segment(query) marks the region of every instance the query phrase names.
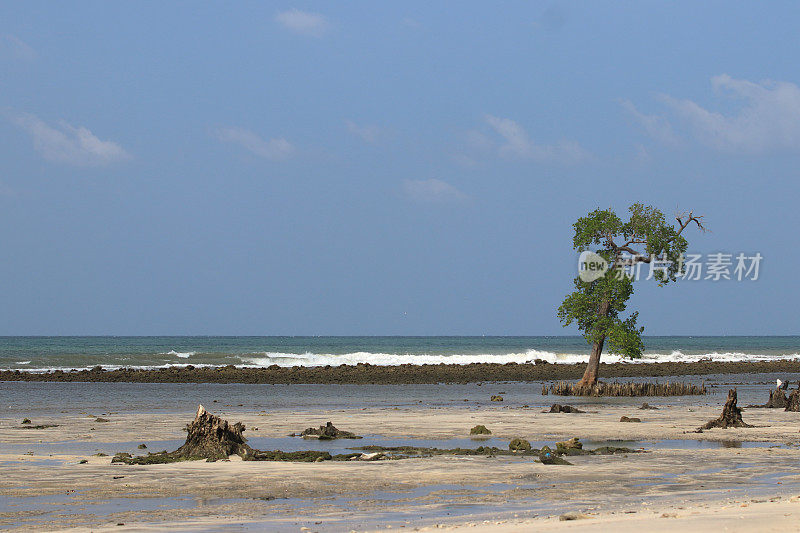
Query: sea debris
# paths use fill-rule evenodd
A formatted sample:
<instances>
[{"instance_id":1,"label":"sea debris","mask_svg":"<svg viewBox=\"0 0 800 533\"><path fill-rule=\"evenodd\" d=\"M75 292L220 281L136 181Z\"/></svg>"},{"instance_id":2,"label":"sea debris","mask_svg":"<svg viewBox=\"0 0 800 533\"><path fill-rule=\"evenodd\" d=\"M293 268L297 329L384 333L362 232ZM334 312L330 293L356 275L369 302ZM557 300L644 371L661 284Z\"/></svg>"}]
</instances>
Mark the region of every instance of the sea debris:
<instances>
[{"instance_id":1,"label":"sea debris","mask_svg":"<svg viewBox=\"0 0 800 533\"><path fill-rule=\"evenodd\" d=\"M21 423L22 424L32 424L32 421L30 419L26 418L24 418Z\"/></svg>"},{"instance_id":2,"label":"sea debris","mask_svg":"<svg viewBox=\"0 0 800 533\"><path fill-rule=\"evenodd\" d=\"M549 386L549 392L554 395L567 396L616 396L627 397L660 396L704 395L708 392L704 383L700 386L688 383L635 383L631 382L625 383L610 383L600 382L591 387L580 386L576 383L561 381Z\"/></svg>"},{"instance_id":3,"label":"sea debris","mask_svg":"<svg viewBox=\"0 0 800 533\"><path fill-rule=\"evenodd\" d=\"M700 433L704 430L715 428L719 428L726 429L731 427L746 428L751 428L755 426L744 423L741 414L741 410L737 405L737 388L729 390L726 402L723 407L722 414L716 419L710 421L699 428L696 432Z\"/></svg>"},{"instance_id":4,"label":"sea debris","mask_svg":"<svg viewBox=\"0 0 800 533\"><path fill-rule=\"evenodd\" d=\"M493 433L488 429L487 429L485 425L477 425L470 429L470 435L490 435Z\"/></svg>"},{"instance_id":5,"label":"sea debris","mask_svg":"<svg viewBox=\"0 0 800 533\"><path fill-rule=\"evenodd\" d=\"M490 401L497 402L502 402L504 401L503 396L499 395L493 395L490 397Z\"/></svg>"}]
</instances>

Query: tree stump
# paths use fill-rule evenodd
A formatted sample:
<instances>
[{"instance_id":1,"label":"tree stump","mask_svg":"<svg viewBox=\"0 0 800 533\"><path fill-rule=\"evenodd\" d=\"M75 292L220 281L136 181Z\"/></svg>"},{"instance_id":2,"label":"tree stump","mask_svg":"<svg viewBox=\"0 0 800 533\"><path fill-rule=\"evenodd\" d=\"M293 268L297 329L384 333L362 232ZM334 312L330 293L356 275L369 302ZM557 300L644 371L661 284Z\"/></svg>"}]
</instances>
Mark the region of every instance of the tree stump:
<instances>
[{"instance_id":1,"label":"tree stump","mask_svg":"<svg viewBox=\"0 0 800 533\"><path fill-rule=\"evenodd\" d=\"M128 454L117 454L112 462L121 462L129 464L154 464L167 463L185 460L199 460L204 459L210 462L227 459L231 455L238 455L245 460L253 460L255 451L247 444L244 436L245 426L240 422L233 424L206 411L204 407L200 405L194 420L186 426L187 436L185 443L179 448L172 452L151 453L145 456L133 457Z\"/></svg>"},{"instance_id":2,"label":"tree stump","mask_svg":"<svg viewBox=\"0 0 800 533\"><path fill-rule=\"evenodd\" d=\"M791 411L796 412L800 411L800 389L796 389L791 392L788 398L786 406L784 411Z\"/></svg>"},{"instance_id":3,"label":"tree stump","mask_svg":"<svg viewBox=\"0 0 800 533\"><path fill-rule=\"evenodd\" d=\"M769 400L764 407L769 408L787 408L789 402L783 390L779 389L775 389L770 392Z\"/></svg>"},{"instance_id":4,"label":"tree stump","mask_svg":"<svg viewBox=\"0 0 800 533\"><path fill-rule=\"evenodd\" d=\"M737 389L729 389L727 400L723 408L722 413L719 418L710 421L697 430L701 432L706 429L719 428L725 429L732 427L750 428L755 426L744 423L741 414L741 410L737 405Z\"/></svg>"}]
</instances>

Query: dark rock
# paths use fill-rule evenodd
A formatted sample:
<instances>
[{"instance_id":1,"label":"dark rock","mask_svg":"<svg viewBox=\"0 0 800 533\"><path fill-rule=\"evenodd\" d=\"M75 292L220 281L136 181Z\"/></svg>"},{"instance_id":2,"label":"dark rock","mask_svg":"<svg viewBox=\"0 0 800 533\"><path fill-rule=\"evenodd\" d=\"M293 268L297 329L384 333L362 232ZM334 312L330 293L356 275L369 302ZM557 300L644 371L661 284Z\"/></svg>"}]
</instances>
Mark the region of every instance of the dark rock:
<instances>
[{"instance_id":1,"label":"dark rock","mask_svg":"<svg viewBox=\"0 0 800 533\"><path fill-rule=\"evenodd\" d=\"M143 443L138 445L138 449L147 449L147 448L146 444Z\"/></svg>"},{"instance_id":2,"label":"dark rock","mask_svg":"<svg viewBox=\"0 0 800 533\"><path fill-rule=\"evenodd\" d=\"M523 452L530 451L531 447L530 442L526 440L521 438L515 438L510 441L509 445L509 449L513 452Z\"/></svg>"},{"instance_id":3,"label":"dark rock","mask_svg":"<svg viewBox=\"0 0 800 533\"><path fill-rule=\"evenodd\" d=\"M502 396L498 395L493 395L490 397L490 401L497 402L503 402L504 400Z\"/></svg>"},{"instance_id":4,"label":"dark rock","mask_svg":"<svg viewBox=\"0 0 800 533\"><path fill-rule=\"evenodd\" d=\"M493 433L483 425L477 425L472 428L471 427L470 434L473 435L490 435Z\"/></svg>"},{"instance_id":5,"label":"dark rock","mask_svg":"<svg viewBox=\"0 0 800 533\"><path fill-rule=\"evenodd\" d=\"M21 424L32 424L32 421L30 419L26 418L22 420Z\"/></svg>"},{"instance_id":6,"label":"dark rock","mask_svg":"<svg viewBox=\"0 0 800 533\"><path fill-rule=\"evenodd\" d=\"M641 419L636 417L628 417L623 415L620 419L620 422L639 423L641 422Z\"/></svg>"},{"instance_id":7,"label":"dark rock","mask_svg":"<svg viewBox=\"0 0 800 533\"><path fill-rule=\"evenodd\" d=\"M106 423L110 421L110 420L101 417L97 417L95 420L95 422L102 423Z\"/></svg>"},{"instance_id":8,"label":"dark rock","mask_svg":"<svg viewBox=\"0 0 800 533\"><path fill-rule=\"evenodd\" d=\"M573 464L560 457L555 454L548 446L544 446L539 453L539 457L540 461L544 464L553 465L571 465Z\"/></svg>"},{"instance_id":9,"label":"dark rock","mask_svg":"<svg viewBox=\"0 0 800 533\"><path fill-rule=\"evenodd\" d=\"M575 512L569 512L563 514L559 516L559 521L570 521L575 520L586 519L590 518L589 516L581 513Z\"/></svg>"},{"instance_id":10,"label":"dark rock","mask_svg":"<svg viewBox=\"0 0 800 533\"><path fill-rule=\"evenodd\" d=\"M550 409L549 413L585 413L581 410L569 405L553 404Z\"/></svg>"},{"instance_id":11,"label":"dark rock","mask_svg":"<svg viewBox=\"0 0 800 533\"><path fill-rule=\"evenodd\" d=\"M582 454L583 445L576 436L566 441L556 442L556 453L560 455L578 455Z\"/></svg>"},{"instance_id":12,"label":"dark rock","mask_svg":"<svg viewBox=\"0 0 800 533\"><path fill-rule=\"evenodd\" d=\"M301 433L302 438L316 438L320 440L345 439L358 439L363 438L350 432L337 429L329 420L325 426L321 426L318 428L308 428Z\"/></svg>"},{"instance_id":13,"label":"dark rock","mask_svg":"<svg viewBox=\"0 0 800 533\"><path fill-rule=\"evenodd\" d=\"M643 410L658 410L658 408L653 406L651 406L647 403L646 402L642 404L642 406L638 409Z\"/></svg>"}]
</instances>

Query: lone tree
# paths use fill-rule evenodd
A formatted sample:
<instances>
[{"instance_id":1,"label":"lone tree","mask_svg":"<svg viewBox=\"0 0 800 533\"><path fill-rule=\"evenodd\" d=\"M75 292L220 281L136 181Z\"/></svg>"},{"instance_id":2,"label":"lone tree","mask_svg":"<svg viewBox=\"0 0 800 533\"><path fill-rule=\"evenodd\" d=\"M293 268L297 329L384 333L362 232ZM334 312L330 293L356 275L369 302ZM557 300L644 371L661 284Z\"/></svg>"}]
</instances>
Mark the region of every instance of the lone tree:
<instances>
[{"instance_id":1,"label":"lone tree","mask_svg":"<svg viewBox=\"0 0 800 533\"><path fill-rule=\"evenodd\" d=\"M573 225L575 230L573 245L575 249L582 252L594 247L609 267L596 279L586 282L579 276L574 279L575 291L566 296L558 311L558 317L565 327L575 322L592 348L587 367L577 388L585 389L594 387L597 382L600 359L604 346L608 343L611 352L632 358L640 357L644 348L641 336L644 328L636 325L638 312L631 313L627 318L621 318L634 289L635 276L630 275L639 263L649 263L652 276L662 287L684 273L683 255L689 243L681 234L692 222L702 231L706 231L701 216L695 216L692 212L676 215L677 227L667 223L662 212L654 207L637 203L629 207L630 217L626 223L610 209L598 209L581 218Z\"/></svg>"}]
</instances>

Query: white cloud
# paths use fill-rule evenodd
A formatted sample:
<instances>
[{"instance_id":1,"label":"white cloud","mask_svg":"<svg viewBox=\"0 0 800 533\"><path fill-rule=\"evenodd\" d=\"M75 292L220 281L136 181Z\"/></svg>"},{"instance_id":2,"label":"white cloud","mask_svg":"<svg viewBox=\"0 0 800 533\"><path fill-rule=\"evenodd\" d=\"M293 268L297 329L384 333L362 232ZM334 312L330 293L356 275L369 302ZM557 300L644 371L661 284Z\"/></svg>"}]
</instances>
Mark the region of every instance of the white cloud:
<instances>
[{"instance_id":1,"label":"white cloud","mask_svg":"<svg viewBox=\"0 0 800 533\"><path fill-rule=\"evenodd\" d=\"M368 143L373 143L377 142L381 134L381 129L376 126L370 125L360 125L348 120L345 123L349 132L359 137L364 141Z\"/></svg>"},{"instance_id":2,"label":"white cloud","mask_svg":"<svg viewBox=\"0 0 800 533\"><path fill-rule=\"evenodd\" d=\"M627 100L622 100L620 103L624 110L653 138L666 144L676 145L680 143L680 139L675 133L670 123L665 117L657 115L650 115L640 112L633 103Z\"/></svg>"},{"instance_id":3,"label":"white cloud","mask_svg":"<svg viewBox=\"0 0 800 533\"><path fill-rule=\"evenodd\" d=\"M19 114L12 117L12 121L31 135L34 143L34 147L44 158L54 162L66 163L78 166L101 166L129 159L132 157L118 144L114 142L101 140L85 127L74 127L63 121L56 126L51 126L32 114Z\"/></svg>"},{"instance_id":4,"label":"white cloud","mask_svg":"<svg viewBox=\"0 0 800 533\"><path fill-rule=\"evenodd\" d=\"M297 9L290 10L281 12L275 15L275 20L289 30L299 34L316 37L321 37L326 33L330 26L326 18L320 14L316 13L301 11Z\"/></svg>"},{"instance_id":5,"label":"white cloud","mask_svg":"<svg viewBox=\"0 0 800 533\"><path fill-rule=\"evenodd\" d=\"M711 78L711 85L717 95L739 103L733 111L723 112L710 110L689 99L678 99L668 95L660 95L660 101L668 107L671 119L699 144L724 152L762 154L780 151L800 151L800 87L792 83L767 80L760 82L736 79L724 74ZM671 127L667 117L652 115L653 124ZM659 136L648 132L660 141Z\"/></svg>"},{"instance_id":6,"label":"white cloud","mask_svg":"<svg viewBox=\"0 0 800 533\"><path fill-rule=\"evenodd\" d=\"M571 141L561 141L555 144L538 144L531 140L522 126L513 120L506 118L501 118L486 114L485 120L494 131L502 138L503 142L498 149L499 155L509 157L518 157L540 161L554 161L566 163L574 163L586 159L590 156L578 143Z\"/></svg>"},{"instance_id":7,"label":"white cloud","mask_svg":"<svg viewBox=\"0 0 800 533\"><path fill-rule=\"evenodd\" d=\"M402 190L405 195L412 200L424 203L444 203L465 200L468 196L453 186L443 181L436 179L429 179L427 180L404 180L402 183Z\"/></svg>"},{"instance_id":8,"label":"white cloud","mask_svg":"<svg viewBox=\"0 0 800 533\"><path fill-rule=\"evenodd\" d=\"M274 138L269 140L265 140L252 131L243 128L231 127L227 127L216 130L216 136L220 141L238 144L258 156L270 160L281 160L289 158L294 154L295 150L293 145L283 138Z\"/></svg>"},{"instance_id":9,"label":"white cloud","mask_svg":"<svg viewBox=\"0 0 800 533\"><path fill-rule=\"evenodd\" d=\"M31 61L36 59L37 55L36 51L26 43L14 35L8 34L0 36L0 57L26 61Z\"/></svg>"}]
</instances>

